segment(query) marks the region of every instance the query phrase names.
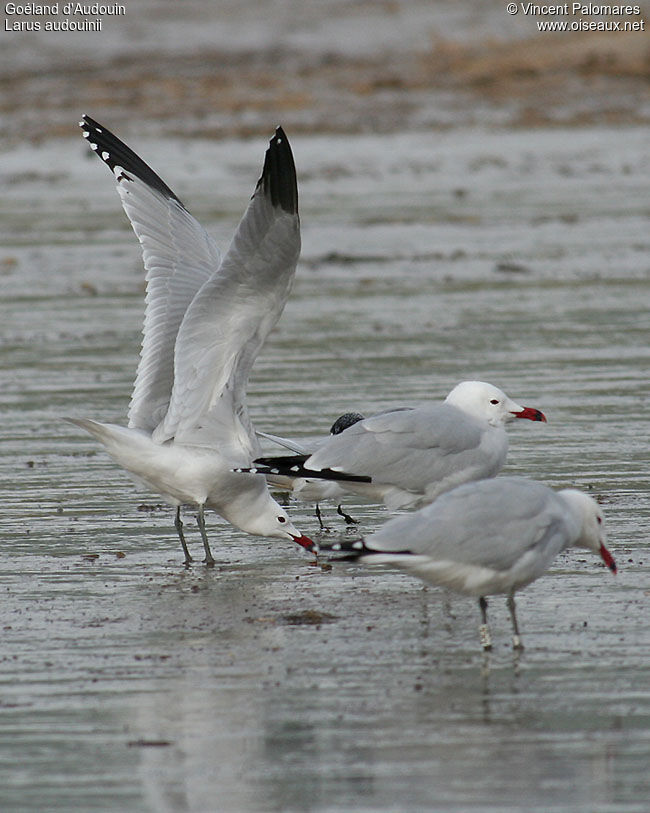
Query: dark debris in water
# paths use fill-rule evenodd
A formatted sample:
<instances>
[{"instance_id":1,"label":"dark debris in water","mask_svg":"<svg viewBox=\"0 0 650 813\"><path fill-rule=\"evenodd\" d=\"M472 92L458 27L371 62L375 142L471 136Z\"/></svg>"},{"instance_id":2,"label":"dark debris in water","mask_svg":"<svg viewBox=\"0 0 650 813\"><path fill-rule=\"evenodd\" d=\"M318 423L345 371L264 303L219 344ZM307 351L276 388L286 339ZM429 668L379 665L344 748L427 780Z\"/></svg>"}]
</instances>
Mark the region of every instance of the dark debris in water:
<instances>
[{"instance_id":1,"label":"dark debris in water","mask_svg":"<svg viewBox=\"0 0 650 813\"><path fill-rule=\"evenodd\" d=\"M300 612L282 615L272 616L262 616L245 619L249 623L257 623L278 624L292 626L319 626L326 623L332 623L337 620L337 616L316 610L309 609Z\"/></svg>"},{"instance_id":2,"label":"dark debris in water","mask_svg":"<svg viewBox=\"0 0 650 813\"><path fill-rule=\"evenodd\" d=\"M280 617L282 622L291 626L312 625L320 625L324 623L332 623L337 617L331 614L315 610L306 610L299 613L285 615Z\"/></svg>"},{"instance_id":3,"label":"dark debris in water","mask_svg":"<svg viewBox=\"0 0 650 813\"><path fill-rule=\"evenodd\" d=\"M81 558L87 561L94 562L99 559L102 554L94 552L90 552L81 554ZM126 553L120 550L116 551L108 551L102 552L107 555L111 555L118 559L126 558Z\"/></svg>"},{"instance_id":4,"label":"dark debris in water","mask_svg":"<svg viewBox=\"0 0 650 813\"><path fill-rule=\"evenodd\" d=\"M530 268L522 264L513 262L506 262L505 261L496 263L494 271L499 272L517 274L525 274L530 273Z\"/></svg>"}]
</instances>

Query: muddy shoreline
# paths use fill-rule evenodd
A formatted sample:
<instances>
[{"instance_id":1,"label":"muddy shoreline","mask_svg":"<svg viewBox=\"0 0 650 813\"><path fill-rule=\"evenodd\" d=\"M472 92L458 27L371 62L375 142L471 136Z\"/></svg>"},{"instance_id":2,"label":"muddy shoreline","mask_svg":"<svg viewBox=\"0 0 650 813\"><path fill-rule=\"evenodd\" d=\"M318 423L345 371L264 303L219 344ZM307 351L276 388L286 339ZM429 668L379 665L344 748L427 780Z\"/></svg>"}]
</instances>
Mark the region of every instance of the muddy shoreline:
<instances>
[{"instance_id":1,"label":"muddy shoreline","mask_svg":"<svg viewBox=\"0 0 650 813\"><path fill-rule=\"evenodd\" d=\"M499 3L479 4L474 18L455 19L453 6L443 3L434 11L419 3L358 4L340 1L330 16L326 8L307 8L291 16L292 7L275 0L279 22L268 31L261 20L232 4L219 12L209 4L195 3L175 18L165 3L151 2L146 13L108 20L103 34L4 33L0 62L1 136L9 141L69 134L81 111L99 112L117 127L138 120L155 121L160 135L235 137L261 134L278 118L293 132L388 133L402 130L476 125L510 127L634 124L650 122L650 52L647 32L589 32L537 33L531 21L509 20ZM376 43L366 28L377 28Z\"/></svg>"}]
</instances>

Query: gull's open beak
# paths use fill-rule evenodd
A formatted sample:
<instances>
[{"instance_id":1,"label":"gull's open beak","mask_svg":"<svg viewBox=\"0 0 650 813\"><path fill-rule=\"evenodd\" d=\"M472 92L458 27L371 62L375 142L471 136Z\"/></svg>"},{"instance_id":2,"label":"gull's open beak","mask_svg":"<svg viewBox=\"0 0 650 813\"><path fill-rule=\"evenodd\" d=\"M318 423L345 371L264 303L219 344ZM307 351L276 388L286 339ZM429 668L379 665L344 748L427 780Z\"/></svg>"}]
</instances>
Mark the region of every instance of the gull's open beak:
<instances>
[{"instance_id":1,"label":"gull's open beak","mask_svg":"<svg viewBox=\"0 0 650 813\"><path fill-rule=\"evenodd\" d=\"M547 422L545 415L538 409L528 407L524 407L521 411L512 413L515 418L522 418L531 420L536 421Z\"/></svg>"}]
</instances>

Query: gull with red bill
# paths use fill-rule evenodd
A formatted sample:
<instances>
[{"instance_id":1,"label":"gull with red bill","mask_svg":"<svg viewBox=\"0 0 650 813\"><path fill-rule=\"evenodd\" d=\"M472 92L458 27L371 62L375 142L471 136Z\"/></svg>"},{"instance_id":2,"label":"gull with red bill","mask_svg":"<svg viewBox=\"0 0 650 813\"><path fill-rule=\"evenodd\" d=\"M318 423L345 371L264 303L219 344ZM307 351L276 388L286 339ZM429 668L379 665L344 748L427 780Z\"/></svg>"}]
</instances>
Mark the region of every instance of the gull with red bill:
<instances>
[{"instance_id":1,"label":"gull with red bill","mask_svg":"<svg viewBox=\"0 0 650 813\"><path fill-rule=\"evenodd\" d=\"M158 175L114 134L86 115L79 124L90 146L114 173L121 202L142 247L147 285L142 350L128 414L128 427L75 418L67 419L86 430L102 443L111 457L138 481L176 507L175 526L188 564L192 561L183 533L180 508L187 503L195 507L207 565L214 565L205 527L204 508L212 509L236 527L256 535L292 540L311 551L315 543L295 528L284 509L270 496L264 476L236 473L232 469L247 465L262 452L245 403L247 381L253 364L268 335L283 311L294 277L301 244L296 175L291 148L284 132L278 127L267 149L261 177L224 257L213 240Z\"/></svg>"},{"instance_id":2,"label":"gull with red bill","mask_svg":"<svg viewBox=\"0 0 650 813\"><path fill-rule=\"evenodd\" d=\"M343 492L356 494L376 502L382 502L390 509L419 508L432 502L441 494L463 483L496 476L506 462L508 439L504 424L518 418L546 422L544 414L538 409L520 406L494 385L478 381L463 381L454 387L443 402L415 408L397 409L357 421L338 434L327 437L313 453L257 458L252 470L266 475L271 484L276 477L297 480L295 491L300 492L302 483L318 480L335 481Z\"/></svg>"},{"instance_id":3,"label":"gull with red bill","mask_svg":"<svg viewBox=\"0 0 650 813\"><path fill-rule=\"evenodd\" d=\"M484 650L492 648L487 621L487 595L505 594L512 624L514 649L523 649L516 616L514 593L544 575L557 555L571 546L585 548L599 554L606 566L615 574L617 569L614 559L606 546L602 512L596 500L577 490L564 489L557 492L538 482L516 477L501 477L496 479L467 483L442 495L432 504L418 511L396 517L364 539L321 544L320 550L340 552L347 559L354 559L371 564L393 565L430 583L447 587L462 593L478 597L481 614L480 636Z\"/></svg>"}]
</instances>

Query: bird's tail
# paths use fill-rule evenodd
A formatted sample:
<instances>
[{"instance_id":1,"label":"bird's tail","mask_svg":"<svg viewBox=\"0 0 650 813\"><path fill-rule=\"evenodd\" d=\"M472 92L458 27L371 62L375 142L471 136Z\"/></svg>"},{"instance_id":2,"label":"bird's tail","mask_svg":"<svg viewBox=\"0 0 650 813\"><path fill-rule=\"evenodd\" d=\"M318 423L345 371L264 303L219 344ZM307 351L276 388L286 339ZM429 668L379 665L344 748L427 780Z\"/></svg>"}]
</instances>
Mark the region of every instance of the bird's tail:
<instances>
[{"instance_id":1,"label":"bird's tail","mask_svg":"<svg viewBox=\"0 0 650 813\"><path fill-rule=\"evenodd\" d=\"M62 419L87 431L101 442L104 443L110 434L106 425L90 419L69 417L65 417Z\"/></svg>"},{"instance_id":2,"label":"bird's tail","mask_svg":"<svg viewBox=\"0 0 650 813\"><path fill-rule=\"evenodd\" d=\"M146 461L150 463L152 450L159 451L162 447L153 443L150 436L145 432L113 424L101 423L90 419L65 417L66 421L82 428L97 439L116 462L131 472L141 476L140 465Z\"/></svg>"},{"instance_id":3,"label":"bird's tail","mask_svg":"<svg viewBox=\"0 0 650 813\"><path fill-rule=\"evenodd\" d=\"M305 465L309 455L302 454L288 456L270 457L262 457L255 460L252 467L235 469L239 472L245 472L285 476L293 478L303 478L366 483L373 482L370 476L352 474L328 468L317 470L308 469Z\"/></svg>"}]
</instances>

